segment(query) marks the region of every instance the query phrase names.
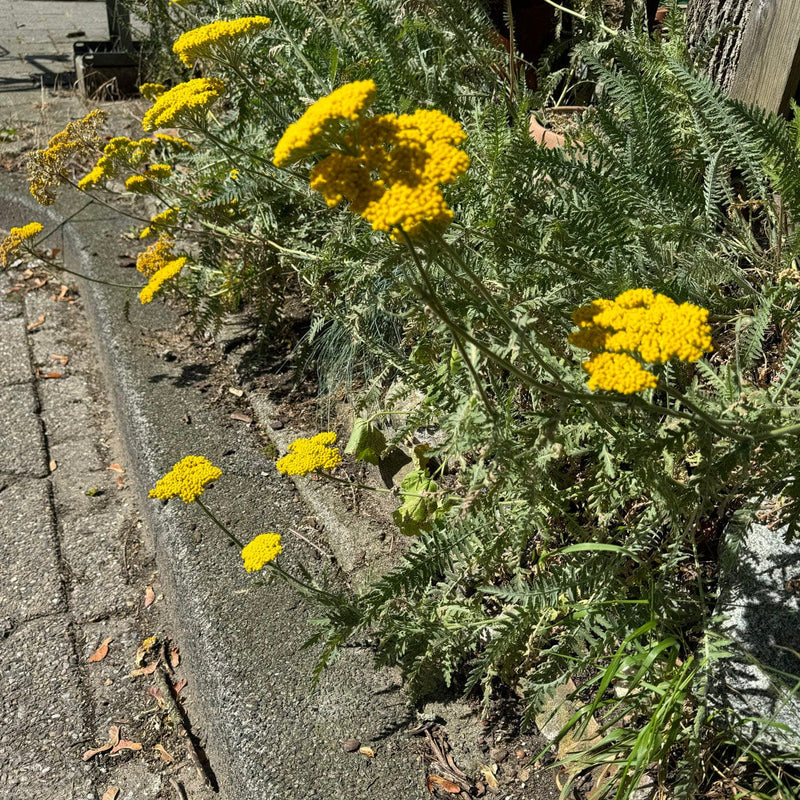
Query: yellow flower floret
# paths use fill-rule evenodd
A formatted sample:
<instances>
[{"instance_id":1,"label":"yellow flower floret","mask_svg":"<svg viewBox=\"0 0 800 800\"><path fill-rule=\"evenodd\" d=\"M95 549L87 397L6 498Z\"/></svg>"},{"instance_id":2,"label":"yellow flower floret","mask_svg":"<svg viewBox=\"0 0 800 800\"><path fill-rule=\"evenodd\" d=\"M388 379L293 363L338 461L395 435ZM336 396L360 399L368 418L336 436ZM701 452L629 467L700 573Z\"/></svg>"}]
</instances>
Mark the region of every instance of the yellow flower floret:
<instances>
[{"instance_id":1,"label":"yellow flower floret","mask_svg":"<svg viewBox=\"0 0 800 800\"><path fill-rule=\"evenodd\" d=\"M153 135L158 141L167 145L172 145L180 149L192 151L194 150L194 146L184 138L178 137L163 133L158 132Z\"/></svg>"},{"instance_id":2,"label":"yellow flower floret","mask_svg":"<svg viewBox=\"0 0 800 800\"><path fill-rule=\"evenodd\" d=\"M241 554L244 566L248 572L259 571L267 564L275 559L282 552L281 535L274 533L265 533L257 536L242 549Z\"/></svg>"},{"instance_id":3,"label":"yellow flower floret","mask_svg":"<svg viewBox=\"0 0 800 800\"><path fill-rule=\"evenodd\" d=\"M338 448L333 447L337 438L335 432L322 432L310 438L299 438L289 445L288 454L276 462L276 467L280 473L291 475L304 475L320 469L332 470L342 462Z\"/></svg>"},{"instance_id":4,"label":"yellow flower floret","mask_svg":"<svg viewBox=\"0 0 800 800\"><path fill-rule=\"evenodd\" d=\"M190 455L185 457L176 463L168 473L158 480L154 488L150 490L148 497L163 500L167 500L173 497L178 496L187 503L194 501L202 494L208 484L216 480L222 475L222 471L203 456Z\"/></svg>"},{"instance_id":5,"label":"yellow flower floret","mask_svg":"<svg viewBox=\"0 0 800 800\"><path fill-rule=\"evenodd\" d=\"M225 91L225 83L215 78L196 78L177 85L159 97L151 108L145 113L142 121L143 129L148 131L163 127L171 127L179 121L190 120L198 114L203 114Z\"/></svg>"},{"instance_id":6,"label":"yellow flower floret","mask_svg":"<svg viewBox=\"0 0 800 800\"><path fill-rule=\"evenodd\" d=\"M327 139L338 132L339 124L344 121L356 122L374 100L377 89L375 82L370 79L345 84L312 104L299 119L288 127L275 147L273 162L276 166L284 166L295 162L307 156L330 149Z\"/></svg>"},{"instance_id":7,"label":"yellow flower floret","mask_svg":"<svg viewBox=\"0 0 800 800\"><path fill-rule=\"evenodd\" d=\"M185 65L189 67L193 65L194 59L209 56L217 49L267 28L272 23L269 18L263 16L241 17L233 20L220 20L184 33L176 40L173 46L173 52L178 55Z\"/></svg>"},{"instance_id":8,"label":"yellow flower floret","mask_svg":"<svg viewBox=\"0 0 800 800\"><path fill-rule=\"evenodd\" d=\"M689 303L678 304L670 298L647 289L633 289L618 295L614 301L600 300L579 309L573 314L573 320L580 329L569 336L572 344L596 352L635 352L647 363L665 363L673 359L691 362L697 361L706 353L712 351L710 326L707 322L709 311Z\"/></svg>"},{"instance_id":9,"label":"yellow flower floret","mask_svg":"<svg viewBox=\"0 0 800 800\"><path fill-rule=\"evenodd\" d=\"M32 222L23 226L17 227L12 227L8 236L4 239L0 245L0 262L5 268L20 246L22 242L39 234L43 229L43 225L38 222Z\"/></svg>"},{"instance_id":10,"label":"yellow flower floret","mask_svg":"<svg viewBox=\"0 0 800 800\"><path fill-rule=\"evenodd\" d=\"M141 304L146 304L152 301L156 293L161 289L164 282L178 275L187 261L186 257L180 257L168 262L151 277L147 285L141 289L139 296Z\"/></svg>"},{"instance_id":11,"label":"yellow flower floret","mask_svg":"<svg viewBox=\"0 0 800 800\"><path fill-rule=\"evenodd\" d=\"M155 230L165 227L170 227L176 225L178 214L178 208L169 208L157 214L150 220L150 227Z\"/></svg>"},{"instance_id":12,"label":"yellow flower floret","mask_svg":"<svg viewBox=\"0 0 800 800\"><path fill-rule=\"evenodd\" d=\"M598 389L628 394L646 390L657 386L657 379L654 374L644 369L636 359L626 353L609 353L605 352L593 355L588 361L583 363L583 368L590 376L588 383L588 387L593 390Z\"/></svg>"}]
</instances>

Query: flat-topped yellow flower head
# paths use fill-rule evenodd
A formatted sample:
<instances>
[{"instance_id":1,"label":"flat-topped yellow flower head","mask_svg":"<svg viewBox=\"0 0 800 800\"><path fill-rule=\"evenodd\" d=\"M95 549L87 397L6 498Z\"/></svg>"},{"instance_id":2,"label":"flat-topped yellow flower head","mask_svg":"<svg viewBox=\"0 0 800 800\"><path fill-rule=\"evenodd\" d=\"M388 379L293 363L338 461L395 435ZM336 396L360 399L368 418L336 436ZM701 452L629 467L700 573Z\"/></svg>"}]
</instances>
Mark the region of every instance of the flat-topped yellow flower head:
<instances>
[{"instance_id":1,"label":"flat-topped yellow flower head","mask_svg":"<svg viewBox=\"0 0 800 800\"><path fill-rule=\"evenodd\" d=\"M43 229L42 223L36 222L32 222L23 226L17 227L12 227L8 236L4 239L0 245L0 263L5 267L16 253L22 243L26 240L38 235Z\"/></svg>"},{"instance_id":2,"label":"flat-topped yellow flower head","mask_svg":"<svg viewBox=\"0 0 800 800\"><path fill-rule=\"evenodd\" d=\"M333 447L337 438L335 432L323 432L309 438L299 438L290 445L288 454L276 462L276 467L280 473L291 475L305 475L319 469L332 470L342 462L338 448Z\"/></svg>"},{"instance_id":3,"label":"flat-topped yellow flower head","mask_svg":"<svg viewBox=\"0 0 800 800\"><path fill-rule=\"evenodd\" d=\"M196 78L177 85L158 97L152 107L145 113L142 121L143 129L149 131L164 127L171 127L181 122L191 122L204 115L207 110L225 91L225 83L215 78Z\"/></svg>"},{"instance_id":4,"label":"flat-topped yellow flower head","mask_svg":"<svg viewBox=\"0 0 800 800\"><path fill-rule=\"evenodd\" d=\"M330 152L328 138L337 133L341 122L347 121L354 123L358 121L363 113L374 101L377 89L375 82L370 79L345 84L312 104L299 119L288 127L275 147L273 163L280 167L288 165L318 152Z\"/></svg>"},{"instance_id":5,"label":"flat-topped yellow flower head","mask_svg":"<svg viewBox=\"0 0 800 800\"><path fill-rule=\"evenodd\" d=\"M173 46L173 52L177 54L186 66L191 67L196 58L207 57L229 44L240 40L267 28L272 23L269 18L262 16L253 16L229 20L220 20L183 33L175 42Z\"/></svg>"},{"instance_id":6,"label":"flat-topped yellow flower head","mask_svg":"<svg viewBox=\"0 0 800 800\"><path fill-rule=\"evenodd\" d=\"M244 568L249 572L258 571L273 560L282 553L281 535L274 533L265 533L257 536L241 550Z\"/></svg>"},{"instance_id":7,"label":"flat-topped yellow flower head","mask_svg":"<svg viewBox=\"0 0 800 800\"><path fill-rule=\"evenodd\" d=\"M568 336L573 345L590 351L594 355L582 365L591 376L588 387L615 390L625 394L656 386L656 377L644 368L643 364L662 364L674 359L693 363L712 350L709 311L689 303L678 304L670 298L645 288L637 288L622 293L613 300L599 299L576 310L571 317L579 329Z\"/></svg>"},{"instance_id":8,"label":"flat-topped yellow flower head","mask_svg":"<svg viewBox=\"0 0 800 800\"><path fill-rule=\"evenodd\" d=\"M453 216L439 185L453 182L469 168L469 156L458 147L467 135L460 124L438 110L419 109L412 114L399 115L387 114L364 119L348 133L347 140L353 155L333 152L314 167L310 176L310 186L321 193L330 207L346 199L352 211L370 222L374 230L389 232L396 241L401 238L400 230L411 236L419 235L426 227L442 229L451 222Z\"/></svg>"},{"instance_id":9,"label":"flat-topped yellow flower head","mask_svg":"<svg viewBox=\"0 0 800 800\"><path fill-rule=\"evenodd\" d=\"M166 281L177 276L181 271L187 260L186 257L180 257L168 262L154 274L150 278L147 285L141 289L139 295L141 304L146 304L152 301L155 295L162 287Z\"/></svg>"},{"instance_id":10,"label":"flat-topped yellow flower head","mask_svg":"<svg viewBox=\"0 0 800 800\"><path fill-rule=\"evenodd\" d=\"M150 498L165 500L178 496L187 503L192 502L202 495L207 485L222 476L222 471L203 456L190 455L185 457L175 464L169 472L160 479L149 493Z\"/></svg>"}]
</instances>

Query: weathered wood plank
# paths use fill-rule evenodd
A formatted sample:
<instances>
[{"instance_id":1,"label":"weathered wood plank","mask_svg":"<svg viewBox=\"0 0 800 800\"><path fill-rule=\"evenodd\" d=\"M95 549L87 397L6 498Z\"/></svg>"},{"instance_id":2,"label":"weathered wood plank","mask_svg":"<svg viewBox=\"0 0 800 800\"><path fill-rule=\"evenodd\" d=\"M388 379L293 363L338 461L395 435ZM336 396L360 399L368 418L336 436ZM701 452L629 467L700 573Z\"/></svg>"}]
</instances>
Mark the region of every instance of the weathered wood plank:
<instances>
[{"instance_id":1,"label":"weathered wood plank","mask_svg":"<svg viewBox=\"0 0 800 800\"><path fill-rule=\"evenodd\" d=\"M753 0L748 23L743 35L741 50L736 73L731 90L731 96L748 103L755 103L768 110L780 113L787 111L789 101L796 91L800 77L800 0Z\"/></svg>"}]
</instances>

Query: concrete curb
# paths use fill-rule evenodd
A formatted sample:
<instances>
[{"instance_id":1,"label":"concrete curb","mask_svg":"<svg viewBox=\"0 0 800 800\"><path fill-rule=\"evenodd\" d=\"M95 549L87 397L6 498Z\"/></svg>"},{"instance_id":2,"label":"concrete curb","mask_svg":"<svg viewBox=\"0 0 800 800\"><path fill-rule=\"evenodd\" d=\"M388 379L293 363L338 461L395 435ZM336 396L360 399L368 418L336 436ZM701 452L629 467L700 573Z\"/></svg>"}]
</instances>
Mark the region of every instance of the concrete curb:
<instances>
[{"instance_id":1,"label":"concrete curb","mask_svg":"<svg viewBox=\"0 0 800 800\"><path fill-rule=\"evenodd\" d=\"M178 319L163 303L141 308L133 291L87 282L82 287L105 373L114 398L121 436L129 455L127 467L153 538L163 589L170 602L189 677L190 713L202 723L206 750L225 798L369 798L380 796L401 800L424 797L424 772L402 732L411 721L396 673L373 670L370 652L350 647L323 678L316 693L309 691L313 653L299 648L308 636L308 608L282 583L265 590L243 571L236 552L195 509L174 500L165 506L146 499L146 491L177 459L191 452L207 455L225 473L207 497L219 517L247 539L259 532L300 525L304 514L291 486L272 471L253 432L211 405L207 396L208 363L192 361L192 351L174 361L159 360L154 347L174 333ZM47 244L61 248L69 267L88 275L122 283L137 283L135 273L114 263L121 233L129 223L114 212L94 206L82 211L83 198L65 193L58 205L61 215L33 204L19 179L0 175L0 220L7 227L38 219L49 229L71 218ZM314 549L287 539L284 565L291 570L300 562L314 573L326 568ZM376 758L344 753L340 743L351 736L372 747Z\"/></svg>"}]
</instances>

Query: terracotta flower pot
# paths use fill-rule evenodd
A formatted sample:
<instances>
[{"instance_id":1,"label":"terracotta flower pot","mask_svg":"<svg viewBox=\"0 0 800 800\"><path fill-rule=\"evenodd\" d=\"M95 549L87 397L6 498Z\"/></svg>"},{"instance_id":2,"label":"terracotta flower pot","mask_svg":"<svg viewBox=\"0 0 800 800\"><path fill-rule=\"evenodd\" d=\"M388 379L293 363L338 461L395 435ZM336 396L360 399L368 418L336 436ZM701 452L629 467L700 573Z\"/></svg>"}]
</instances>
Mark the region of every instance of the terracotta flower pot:
<instances>
[{"instance_id":1,"label":"terracotta flower pot","mask_svg":"<svg viewBox=\"0 0 800 800\"><path fill-rule=\"evenodd\" d=\"M563 146L565 139L564 135L555 132L545 127L538 122L535 117L532 116L529 128L531 136L538 142L547 148L551 149ZM572 115L580 113L586 110L586 106L559 106L548 109L548 111L565 115Z\"/></svg>"}]
</instances>

